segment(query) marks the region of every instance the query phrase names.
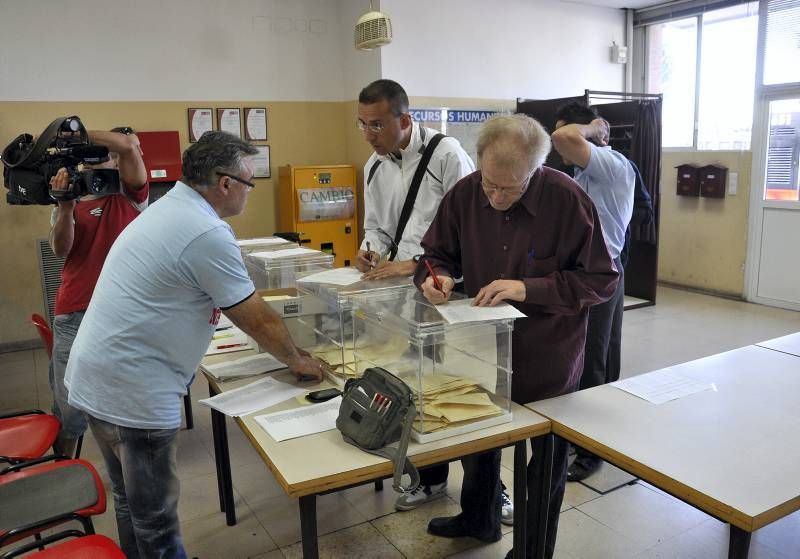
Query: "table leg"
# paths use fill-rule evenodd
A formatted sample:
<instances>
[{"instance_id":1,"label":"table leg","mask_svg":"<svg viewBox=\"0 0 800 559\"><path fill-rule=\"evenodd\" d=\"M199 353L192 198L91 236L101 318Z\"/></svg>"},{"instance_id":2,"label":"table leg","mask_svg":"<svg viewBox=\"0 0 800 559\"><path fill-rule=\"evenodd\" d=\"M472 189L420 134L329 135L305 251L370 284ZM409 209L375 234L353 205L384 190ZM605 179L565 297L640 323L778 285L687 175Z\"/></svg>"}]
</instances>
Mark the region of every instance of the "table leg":
<instances>
[{"instance_id":1,"label":"table leg","mask_svg":"<svg viewBox=\"0 0 800 559\"><path fill-rule=\"evenodd\" d=\"M514 447L514 490L513 494L514 512L513 544L514 556L515 559L525 559L527 543L526 541L527 519L527 469L528 465L527 454L527 441L523 440L516 443Z\"/></svg>"},{"instance_id":2,"label":"table leg","mask_svg":"<svg viewBox=\"0 0 800 559\"><path fill-rule=\"evenodd\" d=\"M374 488L376 492L381 491L383 490L384 486L384 481L383 479L379 479L374 482Z\"/></svg>"},{"instance_id":3,"label":"table leg","mask_svg":"<svg viewBox=\"0 0 800 559\"><path fill-rule=\"evenodd\" d=\"M303 555L304 559L317 559L319 555L317 531L316 504L316 495L311 495L299 497L301 527L301 535Z\"/></svg>"},{"instance_id":4,"label":"table leg","mask_svg":"<svg viewBox=\"0 0 800 559\"><path fill-rule=\"evenodd\" d=\"M219 503L220 509L223 513L225 510L225 504L223 484L223 477L220 456L220 449L219 432L218 419L216 414L212 412L211 416L212 428L212 435L214 447L214 452L218 490Z\"/></svg>"},{"instance_id":5,"label":"table leg","mask_svg":"<svg viewBox=\"0 0 800 559\"><path fill-rule=\"evenodd\" d=\"M550 502L553 459L553 435L549 434L531 439L532 449L532 467L529 472L530 496L531 501L529 510L532 516L528 521L535 533L531 537L532 544L529 549L533 559L540 559L545 557L545 549Z\"/></svg>"},{"instance_id":6,"label":"table leg","mask_svg":"<svg viewBox=\"0 0 800 559\"><path fill-rule=\"evenodd\" d=\"M728 553L728 559L747 559L749 551L749 547L751 536L751 532L746 531L730 524L729 550Z\"/></svg>"},{"instance_id":7,"label":"table leg","mask_svg":"<svg viewBox=\"0 0 800 559\"><path fill-rule=\"evenodd\" d=\"M236 516L232 484L232 478L226 424L226 420L224 414L212 409L212 428L214 432L214 446L217 471L218 489L220 492L221 510L225 512L227 525L232 526L236 524ZM209 388L210 395L214 395L213 390Z\"/></svg>"}]
</instances>

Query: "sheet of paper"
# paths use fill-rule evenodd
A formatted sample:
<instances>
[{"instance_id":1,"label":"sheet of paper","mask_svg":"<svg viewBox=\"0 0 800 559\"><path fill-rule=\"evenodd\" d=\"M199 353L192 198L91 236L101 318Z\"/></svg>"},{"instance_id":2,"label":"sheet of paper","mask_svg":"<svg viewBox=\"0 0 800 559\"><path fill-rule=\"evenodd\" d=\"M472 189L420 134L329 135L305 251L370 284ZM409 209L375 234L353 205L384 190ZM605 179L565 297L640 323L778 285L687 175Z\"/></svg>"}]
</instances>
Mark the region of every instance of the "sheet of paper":
<instances>
[{"instance_id":1,"label":"sheet of paper","mask_svg":"<svg viewBox=\"0 0 800 559\"><path fill-rule=\"evenodd\" d=\"M361 281L362 272L352 267L339 268L327 270L306 276L297 280L298 282L315 283L323 283L342 286L347 286Z\"/></svg>"},{"instance_id":2,"label":"sheet of paper","mask_svg":"<svg viewBox=\"0 0 800 559\"><path fill-rule=\"evenodd\" d=\"M335 424L342 398L340 396L323 403L254 417L259 425L275 440L279 442L286 440L335 429Z\"/></svg>"},{"instance_id":3,"label":"sheet of paper","mask_svg":"<svg viewBox=\"0 0 800 559\"><path fill-rule=\"evenodd\" d=\"M215 331L205 355L209 355L246 350L252 348L249 344L247 334L235 327Z\"/></svg>"},{"instance_id":4,"label":"sheet of paper","mask_svg":"<svg viewBox=\"0 0 800 559\"><path fill-rule=\"evenodd\" d=\"M526 316L514 307L508 304L503 303L493 307L478 307L472 306L472 299L463 299L465 300L450 301L445 304L439 305L436 308L444 319L451 324L467 322L479 322L492 320L516 318L521 318Z\"/></svg>"},{"instance_id":5,"label":"sheet of paper","mask_svg":"<svg viewBox=\"0 0 800 559\"><path fill-rule=\"evenodd\" d=\"M716 389L713 383L699 381L676 374L668 369L644 374L610 383L610 385L655 404L660 404L706 390Z\"/></svg>"},{"instance_id":6,"label":"sheet of paper","mask_svg":"<svg viewBox=\"0 0 800 559\"><path fill-rule=\"evenodd\" d=\"M316 254L319 255L324 253L319 251L302 247L293 248L271 251L264 251L252 253L250 256L254 257L263 258L269 260L284 258L292 258L302 256L308 256Z\"/></svg>"},{"instance_id":7,"label":"sheet of paper","mask_svg":"<svg viewBox=\"0 0 800 559\"><path fill-rule=\"evenodd\" d=\"M264 373L285 368L287 366L268 353L263 353L253 356L249 356L231 361L227 362L208 365L201 365L201 368L213 376L218 379L246 376Z\"/></svg>"},{"instance_id":8,"label":"sheet of paper","mask_svg":"<svg viewBox=\"0 0 800 559\"><path fill-rule=\"evenodd\" d=\"M213 397L198 401L229 416L237 417L255 412L292 398L307 391L303 388L279 381L271 377L266 377L242 387L228 391Z\"/></svg>"},{"instance_id":9,"label":"sheet of paper","mask_svg":"<svg viewBox=\"0 0 800 559\"><path fill-rule=\"evenodd\" d=\"M265 246L281 244L285 244L289 242L285 239L278 237L263 237L265 238L242 239L236 241L240 247L244 247L258 245L265 245Z\"/></svg>"}]
</instances>

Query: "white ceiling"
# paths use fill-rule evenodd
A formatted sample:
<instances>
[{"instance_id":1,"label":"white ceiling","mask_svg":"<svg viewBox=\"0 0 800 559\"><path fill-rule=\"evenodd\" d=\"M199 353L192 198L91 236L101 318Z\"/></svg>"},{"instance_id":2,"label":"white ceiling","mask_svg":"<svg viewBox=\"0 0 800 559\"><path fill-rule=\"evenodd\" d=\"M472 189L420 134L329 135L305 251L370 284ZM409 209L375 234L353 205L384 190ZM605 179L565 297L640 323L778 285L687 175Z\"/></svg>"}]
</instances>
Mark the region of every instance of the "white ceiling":
<instances>
[{"instance_id":1,"label":"white ceiling","mask_svg":"<svg viewBox=\"0 0 800 559\"><path fill-rule=\"evenodd\" d=\"M611 8L630 8L637 9L665 3L665 0L561 0L562 2L569 3L574 3L590 5Z\"/></svg>"}]
</instances>

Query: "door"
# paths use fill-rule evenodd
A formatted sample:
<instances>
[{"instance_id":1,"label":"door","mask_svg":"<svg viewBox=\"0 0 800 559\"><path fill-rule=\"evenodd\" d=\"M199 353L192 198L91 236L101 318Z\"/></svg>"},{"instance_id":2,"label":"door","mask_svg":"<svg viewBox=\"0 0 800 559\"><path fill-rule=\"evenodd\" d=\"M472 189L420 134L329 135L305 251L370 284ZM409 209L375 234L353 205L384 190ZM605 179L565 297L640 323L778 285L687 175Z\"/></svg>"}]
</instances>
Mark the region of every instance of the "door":
<instances>
[{"instance_id":1,"label":"door","mask_svg":"<svg viewBox=\"0 0 800 559\"><path fill-rule=\"evenodd\" d=\"M796 63L800 55L800 44L796 37L796 31L800 26L800 0L762 0L759 9L759 39L757 97L752 146L753 152L746 280L746 298L754 302L800 311L800 194L800 66Z\"/></svg>"},{"instance_id":2,"label":"door","mask_svg":"<svg viewBox=\"0 0 800 559\"><path fill-rule=\"evenodd\" d=\"M765 98L761 100L757 127L758 141L754 142L753 189L751 199L751 221L748 257L751 270L748 286L748 299L760 303L792 309L800 310L800 205L800 94L791 97L775 99Z\"/></svg>"}]
</instances>

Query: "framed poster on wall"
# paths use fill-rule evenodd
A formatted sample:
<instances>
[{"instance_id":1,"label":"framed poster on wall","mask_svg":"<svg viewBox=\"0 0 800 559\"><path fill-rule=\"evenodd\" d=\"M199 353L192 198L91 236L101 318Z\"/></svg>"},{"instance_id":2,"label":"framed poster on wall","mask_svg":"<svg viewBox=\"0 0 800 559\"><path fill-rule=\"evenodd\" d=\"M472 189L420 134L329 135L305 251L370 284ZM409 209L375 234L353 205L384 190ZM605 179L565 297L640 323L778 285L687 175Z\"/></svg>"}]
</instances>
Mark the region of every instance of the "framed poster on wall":
<instances>
[{"instance_id":1,"label":"framed poster on wall","mask_svg":"<svg viewBox=\"0 0 800 559\"><path fill-rule=\"evenodd\" d=\"M239 108L217 108L217 126L218 130L229 133L241 139L241 114Z\"/></svg>"},{"instance_id":2,"label":"framed poster on wall","mask_svg":"<svg viewBox=\"0 0 800 559\"><path fill-rule=\"evenodd\" d=\"M190 142L195 142L206 132L213 130L213 121L212 114L213 112L211 108L188 108L188 118L189 138Z\"/></svg>"},{"instance_id":3,"label":"framed poster on wall","mask_svg":"<svg viewBox=\"0 0 800 559\"><path fill-rule=\"evenodd\" d=\"M261 146L254 146L259 152L251 158L254 165L254 171L253 178L271 178L270 167L270 146L266 145Z\"/></svg>"},{"instance_id":4,"label":"framed poster on wall","mask_svg":"<svg viewBox=\"0 0 800 559\"><path fill-rule=\"evenodd\" d=\"M245 139L248 141L267 141L267 112L266 108L249 108L244 108L245 131Z\"/></svg>"}]
</instances>

